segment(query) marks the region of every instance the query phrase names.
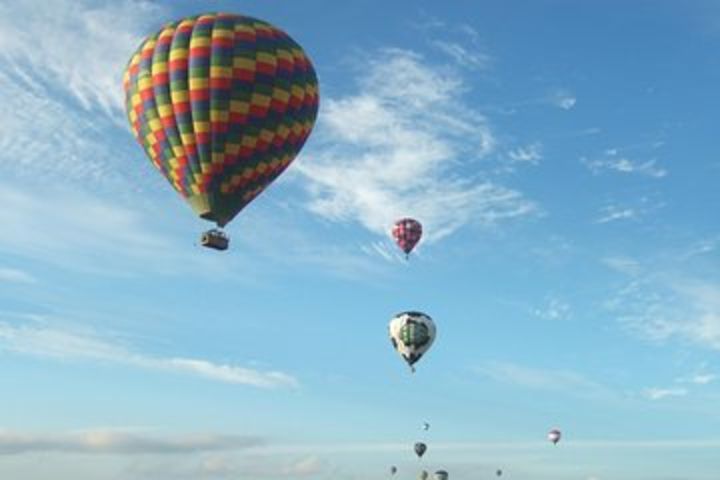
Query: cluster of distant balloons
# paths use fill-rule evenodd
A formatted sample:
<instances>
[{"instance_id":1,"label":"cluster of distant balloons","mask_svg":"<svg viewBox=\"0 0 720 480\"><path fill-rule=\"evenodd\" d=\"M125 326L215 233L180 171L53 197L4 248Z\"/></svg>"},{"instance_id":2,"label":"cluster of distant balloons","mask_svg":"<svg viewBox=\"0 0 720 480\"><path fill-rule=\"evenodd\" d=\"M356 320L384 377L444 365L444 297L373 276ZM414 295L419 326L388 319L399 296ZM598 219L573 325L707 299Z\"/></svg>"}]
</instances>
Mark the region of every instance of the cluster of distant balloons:
<instances>
[{"instance_id":1,"label":"cluster of distant balloons","mask_svg":"<svg viewBox=\"0 0 720 480\"><path fill-rule=\"evenodd\" d=\"M317 76L310 60L299 45L287 34L271 24L251 17L222 13L191 16L168 24L143 41L128 63L123 78L128 119L132 131L154 166L199 216L218 226L202 234L201 245L218 250L228 249L229 239L221 229L273 182L294 160L310 135L317 117L319 97ZM391 344L412 370L434 342L437 328L428 314L407 310L394 316L388 325ZM423 231L421 223L412 218L401 218L392 225L391 236L407 258L421 239ZM428 448L423 442L413 445L416 454L420 459ZM560 440L561 432L554 428L547 436L555 445ZM434 472L435 480L448 480L448 474L444 469ZM428 480L429 473L422 469L419 479ZM391 466L391 474L397 473L397 467ZM422 430L428 430L430 426L426 421Z\"/></svg>"}]
</instances>

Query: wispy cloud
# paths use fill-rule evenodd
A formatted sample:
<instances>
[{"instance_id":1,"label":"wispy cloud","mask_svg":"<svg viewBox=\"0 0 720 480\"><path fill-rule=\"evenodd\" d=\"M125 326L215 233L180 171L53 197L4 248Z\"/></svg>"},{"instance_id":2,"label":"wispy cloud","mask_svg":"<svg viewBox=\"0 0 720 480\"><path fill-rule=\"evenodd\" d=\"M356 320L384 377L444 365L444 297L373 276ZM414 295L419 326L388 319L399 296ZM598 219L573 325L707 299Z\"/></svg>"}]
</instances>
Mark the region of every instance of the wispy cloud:
<instances>
[{"instance_id":1,"label":"wispy cloud","mask_svg":"<svg viewBox=\"0 0 720 480\"><path fill-rule=\"evenodd\" d=\"M624 208L613 205L609 206L603 207L600 217L596 219L594 223L600 224L613 222L621 220L635 219L637 215L636 209L628 208Z\"/></svg>"},{"instance_id":2,"label":"wispy cloud","mask_svg":"<svg viewBox=\"0 0 720 480\"><path fill-rule=\"evenodd\" d=\"M571 308L569 304L558 298L551 297L546 299L544 305L533 310L533 314L541 318L549 320L556 320L567 319L571 313Z\"/></svg>"},{"instance_id":3,"label":"wispy cloud","mask_svg":"<svg viewBox=\"0 0 720 480\"><path fill-rule=\"evenodd\" d=\"M567 90L563 89L558 89L550 94L547 98L547 102L555 106L564 110L569 110L573 108L577 103L577 99L575 95L571 92Z\"/></svg>"},{"instance_id":4,"label":"wispy cloud","mask_svg":"<svg viewBox=\"0 0 720 480\"><path fill-rule=\"evenodd\" d=\"M490 362L477 369L478 373L499 382L524 388L564 392L573 395L589 397L604 396L610 393L608 388L587 378L579 373L567 370L538 369L506 362Z\"/></svg>"},{"instance_id":5,"label":"wispy cloud","mask_svg":"<svg viewBox=\"0 0 720 480\"><path fill-rule=\"evenodd\" d=\"M452 58L458 65L471 69L487 69L491 62L491 57L486 53L480 51L476 48L469 50L461 44L452 42L437 40L432 43L432 45Z\"/></svg>"},{"instance_id":6,"label":"wispy cloud","mask_svg":"<svg viewBox=\"0 0 720 480\"><path fill-rule=\"evenodd\" d=\"M81 185L87 189L111 185L120 191L136 190L145 170L128 168L128 159L144 157L126 125L123 105L122 72L129 58L143 36L158 26L157 19L162 16L163 8L151 2L128 0L98 3L85 0L56 0L52 2L30 0L22 2L0 2L0 130L0 173L29 178L39 183L57 185Z\"/></svg>"},{"instance_id":7,"label":"wispy cloud","mask_svg":"<svg viewBox=\"0 0 720 480\"><path fill-rule=\"evenodd\" d=\"M678 378L677 381L679 383L685 383L697 385L707 385L717 380L718 376L714 374L704 373L698 373L688 377Z\"/></svg>"},{"instance_id":8,"label":"wispy cloud","mask_svg":"<svg viewBox=\"0 0 720 480\"><path fill-rule=\"evenodd\" d=\"M659 400L664 399L670 397L682 397L687 395L688 393L687 389L681 388L648 388L643 391L643 395L647 398L651 400Z\"/></svg>"},{"instance_id":9,"label":"wispy cloud","mask_svg":"<svg viewBox=\"0 0 720 480\"><path fill-rule=\"evenodd\" d=\"M214 434L178 434L161 436L144 433L102 429L58 434L26 433L0 430L0 455L10 455L45 452L105 454L185 454L229 450L245 449L265 445L264 440L258 437Z\"/></svg>"},{"instance_id":10,"label":"wispy cloud","mask_svg":"<svg viewBox=\"0 0 720 480\"><path fill-rule=\"evenodd\" d=\"M98 108L114 114L123 110L122 72L130 56L150 27L154 26L163 9L152 2L127 0L97 3L84 0L56 0L50 3L39 0L29 0L19 3L10 1L0 5L0 58L5 66L11 65L28 79L30 83L49 85L55 90L64 91L70 94L87 110Z\"/></svg>"},{"instance_id":11,"label":"wispy cloud","mask_svg":"<svg viewBox=\"0 0 720 480\"><path fill-rule=\"evenodd\" d=\"M678 277L668 274L658 275L635 278L622 289L606 304L630 330L651 341L661 342L674 338L720 351L720 284L708 279Z\"/></svg>"},{"instance_id":12,"label":"wispy cloud","mask_svg":"<svg viewBox=\"0 0 720 480\"><path fill-rule=\"evenodd\" d=\"M25 324L18 325L0 321L0 350L19 354L68 360L105 362L150 370L187 374L224 383L239 384L265 388L295 387L299 384L296 379L290 375L279 371L260 371L235 365L219 364L204 359L177 357L159 357L139 352L127 347L115 339L101 336L94 332L67 330L62 330L43 325Z\"/></svg>"},{"instance_id":13,"label":"wispy cloud","mask_svg":"<svg viewBox=\"0 0 720 480\"><path fill-rule=\"evenodd\" d=\"M27 284L36 283L37 279L28 273L24 271L16 269L10 268L6 268L0 267L0 282L19 283L23 283Z\"/></svg>"},{"instance_id":14,"label":"wispy cloud","mask_svg":"<svg viewBox=\"0 0 720 480\"><path fill-rule=\"evenodd\" d=\"M543 157L542 154L542 145L538 143L534 143L523 147L518 147L508 152L508 156L513 162L534 165L538 165Z\"/></svg>"},{"instance_id":15,"label":"wispy cloud","mask_svg":"<svg viewBox=\"0 0 720 480\"><path fill-rule=\"evenodd\" d=\"M606 172L614 172L624 174L634 174L646 176L654 178L664 178L669 172L665 169L657 166L657 160L653 159L642 161L633 160L625 156L621 155L617 149L607 149L603 154L596 158L581 157L580 161L594 174L600 174Z\"/></svg>"},{"instance_id":16,"label":"wispy cloud","mask_svg":"<svg viewBox=\"0 0 720 480\"><path fill-rule=\"evenodd\" d=\"M226 478L233 479L249 477L256 478L270 478L277 477L282 478L315 477L326 470L328 465L317 456L313 455L304 456L298 459L289 460L280 460L274 457L256 456L247 457L242 461L226 455L215 455L206 459L200 464L199 473L204 477L211 474L213 478Z\"/></svg>"},{"instance_id":17,"label":"wispy cloud","mask_svg":"<svg viewBox=\"0 0 720 480\"><path fill-rule=\"evenodd\" d=\"M305 177L305 185L311 197L310 210L333 221L354 221L377 233L385 235L395 219L407 215L417 217L428 227L426 241L436 240L471 222L486 224L533 214L538 208L521 193L475 175L469 175L460 168L486 156L495 149L496 139L485 117L462 102L462 93L467 88L462 77L450 70L430 65L420 54L404 50L384 49L366 63L357 94L326 100L320 116L319 144L299 161L294 171Z\"/></svg>"},{"instance_id":18,"label":"wispy cloud","mask_svg":"<svg viewBox=\"0 0 720 480\"><path fill-rule=\"evenodd\" d=\"M170 268L172 263L162 259L171 250L171 240L149 227L149 221L138 211L133 211L117 203L94 196L69 190L50 187L44 188L41 193L37 188L19 189L9 185L0 183L0 201L5 207L0 212L0 222L8 228L0 229L0 251L22 256L39 259L79 269L112 271L126 264L129 259L149 261L159 267L163 262Z\"/></svg>"},{"instance_id":19,"label":"wispy cloud","mask_svg":"<svg viewBox=\"0 0 720 480\"><path fill-rule=\"evenodd\" d=\"M610 256L604 258L601 260L603 264L616 271L628 275L637 275L642 269L642 264L636 259L624 256Z\"/></svg>"}]
</instances>

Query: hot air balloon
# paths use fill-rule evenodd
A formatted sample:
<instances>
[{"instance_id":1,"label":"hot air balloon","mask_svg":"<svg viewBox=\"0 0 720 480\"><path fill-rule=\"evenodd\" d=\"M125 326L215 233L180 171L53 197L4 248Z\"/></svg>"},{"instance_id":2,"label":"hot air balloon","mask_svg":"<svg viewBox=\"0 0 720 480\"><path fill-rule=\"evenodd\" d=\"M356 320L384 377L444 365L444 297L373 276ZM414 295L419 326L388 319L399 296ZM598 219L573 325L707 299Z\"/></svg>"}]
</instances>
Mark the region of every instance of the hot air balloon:
<instances>
[{"instance_id":1,"label":"hot air balloon","mask_svg":"<svg viewBox=\"0 0 720 480\"><path fill-rule=\"evenodd\" d=\"M391 474L391 475L395 475L397 472L397 467L395 466L391 466L390 470Z\"/></svg>"},{"instance_id":2,"label":"hot air balloon","mask_svg":"<svg viewBox=\"0 0 720 480\"><path fill-rule=\"evenodd\" d=\"M389 335L393 346L396 350L408 364L414 373L415 370L413 365L427 352L434 340L436 335L436 328L434 323L428 315L420 312L413 311L409 311L398 314L392 318L389 324Z\"/></svg>"},{"instance_id":3,"label":"hot air balloon","mask_svg":"<svg viewBox=\"0 0 720 480\"><path fill-rule=\"evenodd\" d=\"M502 472L503 473L501 469L498 469L496 472L496 476L502 476Z\"/></svg>"},{"instance_id":4,"label":"hot air balloon","mask_svg":"<svg viewBox=\"0 0 720 480\"><path fill-rule=\"evenodd\" d=\"M424 422L422 426L422 429L425 431L429 430L430 426L431 425L427 422Z\"/></svg>"},{"instance_id":5,"label":"hot air balloon","mask_svg":"<svg viewBox=\"0 0 720 480\"><path fill-rule=\"evenodd\" d=\"M429 474L426 470L422 470L419 475L418 478L420 480L426 480L429 478Z\"/></svg>"},{"instance_id":6,"label":"hot air balloon","mask_svg":"<svg viewBox=\"0 0 720 480\"><path fill-rule=\"evenodd\" d=\"M549 441L556 445L560 440L562 435L561 431L558 429L553 429L551 430L550 430L547 436Z\"/></svg>"},{"instance_id":7,"label":"hot air balloon","mask_svg":"<svg viewBox=\"0 0 720 480\"><path fill-rule=\"evenodd\" d=\"M424 454L426 452L427 448L426 444L425 444L421 442L417 442L414 446L414 451L419 458L421 458Z\"/></svg>"},{"instance_id":8,"label":"hot air balloon","mask_svg":"<svg viewBox=\"0 0 720 480\"><path fill-rule=\"evenodd\" d=\"M435 472L434 476L435 480L446 480L449 478L449 474L444 470L439 470Z\"/></svg>"},{"instance_id":9,"label":"hot air balloon","mask_svg":"<svg viewBox=\"0 0 720 480\"><path fill-rule=\"evenodd\" d=\"M408 259L410 253L419 241L422 235L422 225L417 220L410 218L404 218L397 221L394 225L392 231L392 235L398 246L402 249Z\"/></svg>"},{"instance_id":10,"label":"hot air balloon","mask_svg":"<svg viewBox=\"0 0 720 480\"><path fill-rule=\"evenodd\" d=\"M220 230L253 200L291 164L311 133L318 111L318 82L313 66L301 47L283 31L268 23L251 17L222 13L213 13L189 17L170 23L143 41L129 62L123 78L128 119L133 133L152 163L200 217L218 225L203 236L202 245L220 250L227 249L228 240Z\"/></svg>"}]
</instances>

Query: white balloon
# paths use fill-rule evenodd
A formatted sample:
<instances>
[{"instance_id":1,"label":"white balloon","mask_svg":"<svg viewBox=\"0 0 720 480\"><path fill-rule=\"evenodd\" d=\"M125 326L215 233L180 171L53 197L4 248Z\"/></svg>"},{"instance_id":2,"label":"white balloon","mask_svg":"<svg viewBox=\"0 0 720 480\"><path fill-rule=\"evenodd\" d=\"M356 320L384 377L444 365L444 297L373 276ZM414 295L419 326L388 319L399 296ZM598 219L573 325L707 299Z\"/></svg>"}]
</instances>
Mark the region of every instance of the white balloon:
<instances>
[{"instance_id":1,"label":"white balloon","mask_svg":"<svg viewBox=\"0 0 720 480\"><path fill-rule=\"evenodd\" d=\"M557 444L560 440L562 436L562 432L558 429L551 429L547 436L549 441L550 441L554 444Z\"/></svg>"},{"instance_id":2,"label":"white balloon","mask_svg":"<svg viewBox=\"0 0 720 480\"><path fill-rule=\"evenodd\" d=\"M434 323L428 315L421 312L410 311L398 314L392 318L389 324L389 335L394 348L414 371L413 364L417 362L428 350L435 340L436 332L436 328Z\"/></svg>"}]
</instances>

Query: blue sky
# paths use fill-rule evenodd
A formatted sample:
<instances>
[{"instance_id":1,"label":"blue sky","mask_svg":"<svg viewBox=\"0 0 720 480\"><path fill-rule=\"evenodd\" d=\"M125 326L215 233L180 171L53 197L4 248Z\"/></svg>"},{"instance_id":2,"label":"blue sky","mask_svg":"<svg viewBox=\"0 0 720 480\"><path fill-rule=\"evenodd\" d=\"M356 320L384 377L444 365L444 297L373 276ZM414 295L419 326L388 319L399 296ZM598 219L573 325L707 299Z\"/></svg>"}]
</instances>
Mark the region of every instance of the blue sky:
<instances>
[{"instance_id":1,"label":"blue sky","mask_svg":"<svg viewBox=\"0 0 720 480\"><path fill-rule=\"evenodd\" d=\"M415 478L419 469L446 469L452 479L489 478L501 467L506 477L545 480L715 479L720 468L720 360L720 232L718 226L720 151L716 133L720 77L720 6L710 1L520 1L273 2L3 1L0 7L0 478L101 480L360 479L389 477L389 465L398 465L397 478ZM231 251L221 254L194 245L207 224L195 216L149 163L125 124L121 72L140 40L167 21L211 9L260 17L291 33L312 59L320 80L321 108L316 128L296 162L230 225ZM437 342L412 377L387 340L387 323L394 314L411 308L429 313L438 326ZM392 221L407 214L422 220L426 236L406 263L388 236ZM425 440L429 449L420 466L411 449L414 441ZM563 429L563 441L555 448L544 437L553 426Z\"/></svg>"}]
</instances>

